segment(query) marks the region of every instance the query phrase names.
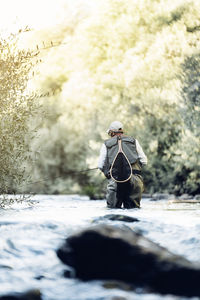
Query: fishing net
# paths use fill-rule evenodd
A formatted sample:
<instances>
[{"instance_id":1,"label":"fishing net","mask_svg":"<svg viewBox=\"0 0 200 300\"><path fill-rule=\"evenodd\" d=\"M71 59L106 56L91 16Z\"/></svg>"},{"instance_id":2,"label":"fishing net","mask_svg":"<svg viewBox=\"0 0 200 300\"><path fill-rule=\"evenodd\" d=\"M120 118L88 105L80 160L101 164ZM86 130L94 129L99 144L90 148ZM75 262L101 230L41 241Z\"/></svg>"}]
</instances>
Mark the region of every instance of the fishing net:
<instances>
[{"instance_id":1,"label":"fishing net","mask_svg":"<svg viewBox=\"0 0 200 300\"><path fill-rule=\"evenodd\" d=\"M112 164L110 172L112 178L117 182L124 182L128 181L131 177L132 173L132 169L130 164L127 158L123 152L124 151L119 151L121 152L118 152Z\"/></svg>"}]
</instances>

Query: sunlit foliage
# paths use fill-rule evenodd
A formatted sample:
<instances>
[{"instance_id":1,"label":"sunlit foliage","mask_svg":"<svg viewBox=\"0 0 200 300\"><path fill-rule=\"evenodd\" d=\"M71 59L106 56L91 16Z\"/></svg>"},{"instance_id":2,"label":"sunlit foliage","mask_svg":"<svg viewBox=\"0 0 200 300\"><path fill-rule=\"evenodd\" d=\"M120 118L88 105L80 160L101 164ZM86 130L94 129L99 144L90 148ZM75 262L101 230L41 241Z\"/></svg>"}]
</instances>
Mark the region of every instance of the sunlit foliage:
<instances>
[{"instance_id":1,"label":"sunlit foliage","mask_svg":"<svg viewBox=\"0 0 200 300\"><path fill-rule=\"evenodd\" d=\"M30 159L30 147L29 149L30 139L34 137L33 130L30 131L28 121L37 108L33 100L35 95L27 95L25 91L27 84L32 63L31 61L35 55L27 51L20 51L16 49L16 36L12 36L5 40L0 38L0 142L0 194L14 193L20 186L26 182L27 178L27 174L25 174L25 165L24 163ZM4 199L0 205L2 206L6 199Z\"/></svg>"},{"instance_id":2,"label":"sunlit foliage","mask_svg":"<svg viewBox=\"0 0 200 300\"><path fill-rule=\"evenodd\" d=\"M188 1L177 0L173 1L150 0L146 1L118 0L94 0L91 9L80 4L73 13L66 5L66 23L43 33L33 33L32 41L37 41L41 50L45 39L45 44L55 46L41 51L42 62L38 67L34 83L36 87L44 93L51 92L51 97L42 97L46 115L39 129L39 139L32 141L33 150L41 149L34 175L36 179L47 177L51 179L34 186L35 191L50 193L75 192L86 191L91 194L103 190L102 183L104 179L96 172L77 175L66 175L67 171L85 169L96 166L100 145L106 137L106 129L111 121L118 119L124 123L126 132L136 137L140 142L150 162L144 171L144 176L147 192L166 191L179 194L188 192L194 194L200 192L199 171L199 78L199 58L200 2L196 0ZM60 46L55 45L59 40Z\"/></svg>"}]
</instances>

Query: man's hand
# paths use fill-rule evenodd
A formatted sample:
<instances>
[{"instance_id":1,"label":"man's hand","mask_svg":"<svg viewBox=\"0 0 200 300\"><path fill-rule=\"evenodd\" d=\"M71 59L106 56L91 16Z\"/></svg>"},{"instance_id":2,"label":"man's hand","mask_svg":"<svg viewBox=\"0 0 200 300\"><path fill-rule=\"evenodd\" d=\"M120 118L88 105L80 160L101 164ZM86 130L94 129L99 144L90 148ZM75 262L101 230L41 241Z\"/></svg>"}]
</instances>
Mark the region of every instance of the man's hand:
<instances>
[{"instance_id":1,"label":"man's hand","mask_svg":"<svg viewBox=\"0 0 200 300\"><path fill-rule=\"evenodd\" d=\"M142 169L143 165L139 160L139 165Z\"/></svg>"}]
</instances>

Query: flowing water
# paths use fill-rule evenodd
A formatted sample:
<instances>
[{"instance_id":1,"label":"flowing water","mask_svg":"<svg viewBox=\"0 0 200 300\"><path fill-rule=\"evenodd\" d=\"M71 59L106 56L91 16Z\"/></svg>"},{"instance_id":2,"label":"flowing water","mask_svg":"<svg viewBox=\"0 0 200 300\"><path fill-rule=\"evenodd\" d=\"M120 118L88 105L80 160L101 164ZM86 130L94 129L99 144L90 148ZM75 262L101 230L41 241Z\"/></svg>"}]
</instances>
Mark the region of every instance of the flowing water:
<instances>
[{"instance_id":1,"label":"flowing water","mask_svg":"<svg viewBox=\"0 0 200 300\"><path fill-rule=\"evenodd\" d=\"M187 299L182 297L175 297L170 295L164 296L153 294L141 294L140 290L133 292L128 291L117 288L111 289L105 289L103 286L103 281L96 281L85 282L75 279L63 278L63 272L68 268L57 258L55 250L63 243L65 238L74 232L80 229L88 226L92 226L92 220L96 219L107 214L122 214L138 218L141 222L133 223L126 223L118 221L113 221L105 220L106 223L119 226L123 223L127 226L142 231L143 235L149 238L160 245L166 247L176 254L180 254L191 261L196 262L200 261L200 204L169 204L166 200L162 200L154 202L149 199L142 200L142 205L141 209L122 210L118 209L114 210L106 208L105 201L100 200L92 201L87 198L76 195L58 196L50 196L38 195L33 198L35 204L30 207L27 203L15 204L9 208L0 210L0 295L3 295L15 292L24 292L30 289L40 289L43 300L110 300L114 297L123 297L128 300L136 299L147 300L157 300L164 299L168 300Z\"/></svg>"}]
</instances>

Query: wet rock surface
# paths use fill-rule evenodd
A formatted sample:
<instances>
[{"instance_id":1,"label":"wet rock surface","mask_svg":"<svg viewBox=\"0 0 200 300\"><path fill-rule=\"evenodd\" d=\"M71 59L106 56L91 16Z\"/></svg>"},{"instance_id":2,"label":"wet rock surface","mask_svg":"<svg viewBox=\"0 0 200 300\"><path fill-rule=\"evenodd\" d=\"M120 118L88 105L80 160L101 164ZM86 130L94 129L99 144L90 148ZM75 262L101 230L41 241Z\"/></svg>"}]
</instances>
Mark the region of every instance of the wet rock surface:
<instances>
[{"instance_id":1,"label":"wet rock surface","mask_svg":"<svg viewBox=\"0 0 200 300\"><path fill-rule=\"evenodd\" d=\"M138 220L137 218L124 215L118 214L109 214L104 216L94 219L96 220L92 220L95 222L107 220L114 221L119 221L131 223L134 222L139 222L139 218Z\"/></svg>"},{"instance_id":2,"label":"wet rock surface","mask_svg":"<svg viewBox=\"0 0 200 300\"><path fill-rule=\"evenodd\" d=\"M150 196L150 200L153 201L168 200L169 203L199 203L200 201L200 195L196 195L194 196L187 194L183 194L180 196L176 196L172 194L164 193L156 193ZM149 198L147 197L142 197L145 198Z\"/></svg>"},{"instance_id":3,"label":"wet rock surface","mask_svg":"<svg viewBox=\"0 0 200 300\"><path fill-rule=\"evenodd\" d=\"M40 291L36 289L37 290L30 290L24 293L15 293L7 295L0 296L0 300L42 300L42 297Z\"/></svg>"},{"instance_id":4,"label":"wet rock surface","mask_svg":"<svg viewBox=\"0 0 200 300\"><path fill-rule=\"evenodd\" d=\"M136 287L141 287L153 292L157 292L163 294L171 294L183 296L200 296L200 287L199 283L200 273L200 267L195 265L184 258L173 254L169 251L139 234L125 228L120 228L104 224L100 224L81 231L67 238L65 243L57 252L58 257L66 264L74 268L77 277L84 280L99 279L106 279L119 280L133 284Z\"/></svg>"},{"instance_id":5,"label":"wet rock surface","mask_svg":"<svg viewBox=\"0 0 200 300\"><path fill-rule=\"evenodd\" d=\"M174 195L166 193L156 193L152 195L151 200L151 201L164 200L174 199L175 197Z\"/></svg>"}]
</instances>

